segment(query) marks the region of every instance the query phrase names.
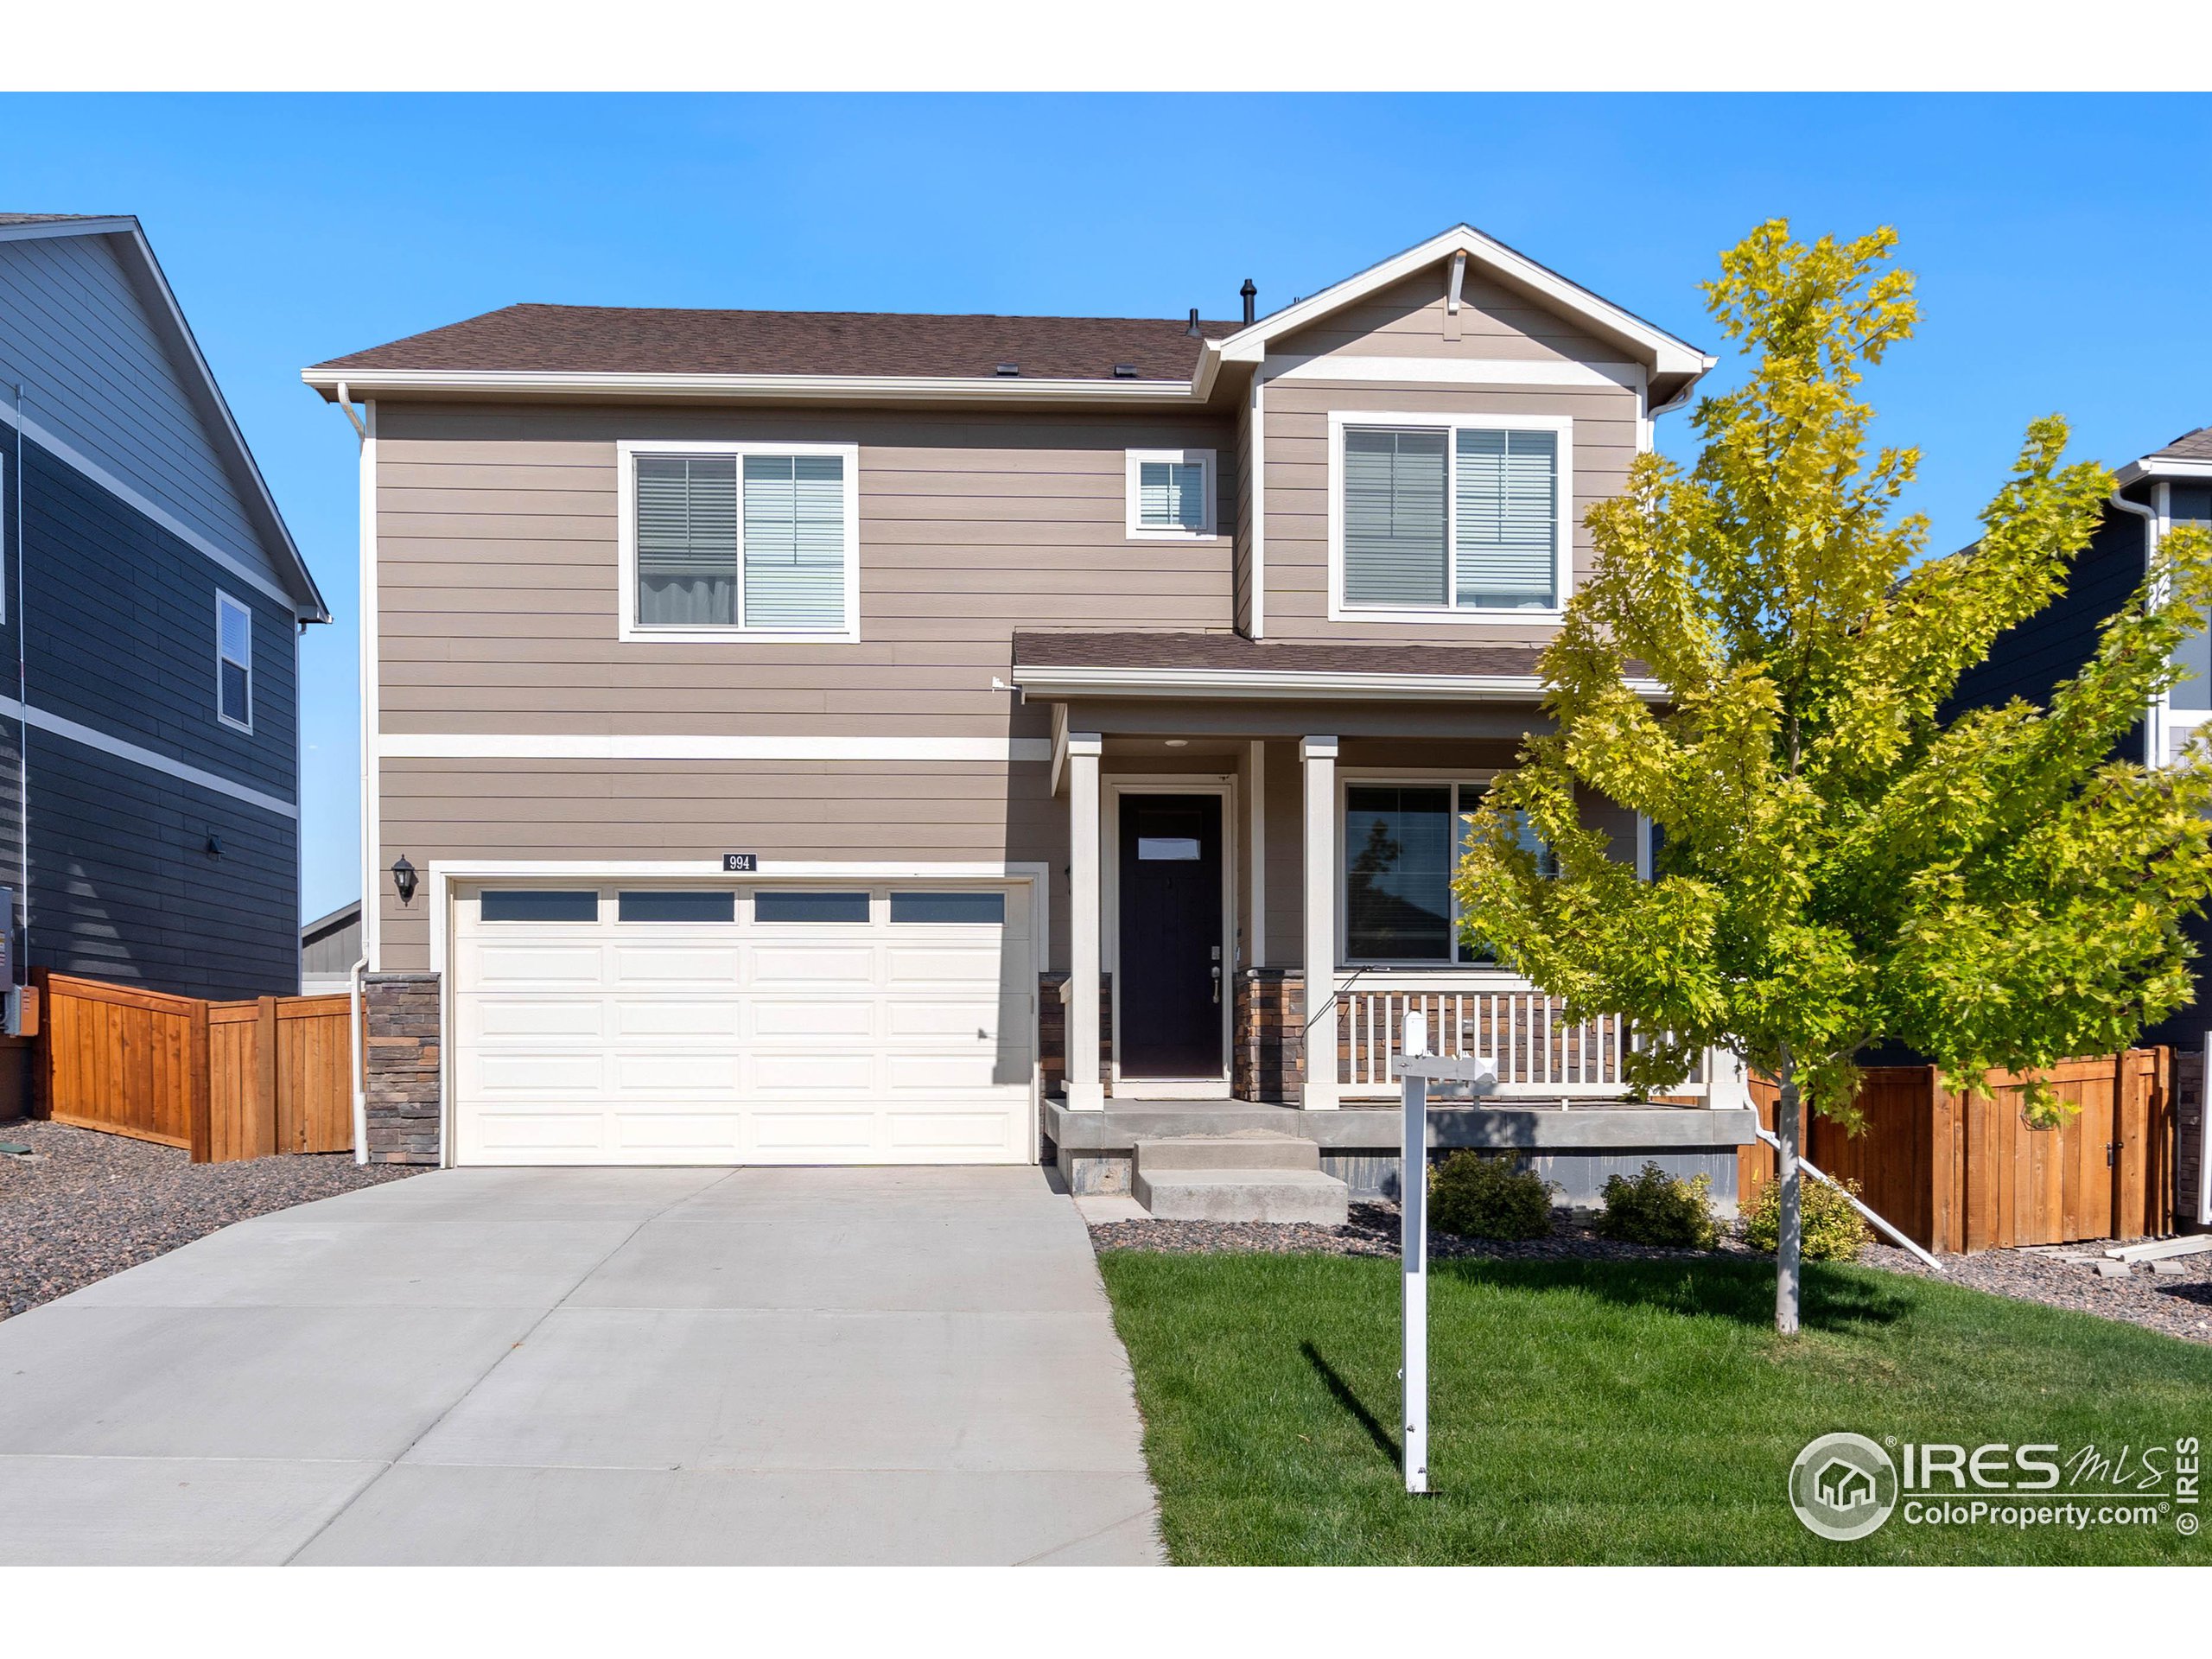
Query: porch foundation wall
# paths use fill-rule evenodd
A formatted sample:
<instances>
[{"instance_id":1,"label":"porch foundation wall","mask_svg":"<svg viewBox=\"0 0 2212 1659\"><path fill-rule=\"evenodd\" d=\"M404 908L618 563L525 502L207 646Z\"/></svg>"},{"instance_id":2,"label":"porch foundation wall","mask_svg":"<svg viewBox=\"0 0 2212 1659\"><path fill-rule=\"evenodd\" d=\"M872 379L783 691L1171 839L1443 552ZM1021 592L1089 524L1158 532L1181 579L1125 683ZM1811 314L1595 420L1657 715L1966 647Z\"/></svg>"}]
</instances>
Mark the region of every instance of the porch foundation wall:
<instances>
[{"instance_id":1,"label":"porch foundation wall","mask_svg":"<svg viewBox=\"0 0 2212 1659\"><path fill-rule=\"evenodd\" d=\"M442 976L430 971L365 975L363 989L366 1028L365 1062L367 1156L370 1162L435 1166L442 1158Z\"/></svg>"}]
</instances>

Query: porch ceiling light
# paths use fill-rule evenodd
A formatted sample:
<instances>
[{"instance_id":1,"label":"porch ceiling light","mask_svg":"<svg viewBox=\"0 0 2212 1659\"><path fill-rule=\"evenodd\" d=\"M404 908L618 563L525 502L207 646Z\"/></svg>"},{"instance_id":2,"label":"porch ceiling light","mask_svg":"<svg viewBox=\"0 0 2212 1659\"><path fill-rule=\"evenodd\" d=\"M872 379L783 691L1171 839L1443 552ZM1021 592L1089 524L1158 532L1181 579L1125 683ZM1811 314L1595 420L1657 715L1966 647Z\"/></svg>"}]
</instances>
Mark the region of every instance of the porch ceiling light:
<instances>
[{"instance_id":1,"label":"porch ceiling light","mask_svg":"<svg viewBox=\"0 0 2212 1659\"><path fill-rule=\"evenodd\" d=\"M1172 748L1178 748L1187 747L1188 740L1178 738L1164 740L1164 746Z\"/></svg>"}]
</instances>

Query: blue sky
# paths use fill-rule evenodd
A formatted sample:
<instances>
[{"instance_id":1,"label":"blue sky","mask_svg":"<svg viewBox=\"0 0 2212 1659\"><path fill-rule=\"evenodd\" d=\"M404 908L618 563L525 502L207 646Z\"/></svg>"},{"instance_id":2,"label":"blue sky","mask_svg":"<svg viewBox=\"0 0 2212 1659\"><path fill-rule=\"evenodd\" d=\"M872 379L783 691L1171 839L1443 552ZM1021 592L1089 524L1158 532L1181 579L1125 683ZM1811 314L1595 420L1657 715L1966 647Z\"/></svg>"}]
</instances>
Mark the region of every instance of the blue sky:
<instances>
[{"instance_id":1,"label":"blue sky","mask_svg":"<svg viewBox=\"0 0 2212 1659\"><path fill-rule=\"evenodd\" d=\"M2212 150L2212 104L2202 98L1541 96L1446 97L12 96L0 209L138 213L338 618L307 639L304 908L311 916L356 895L355 444L345 420L298 384L302 365L516 301L776 308L1232 315L1247 275L1271 309L1463 219L1694 342L1718 348L1695 289L1723 249L1764 217L1788 216L1804 234L1894 225L1922 284L1922 330L1868 385L1884 441L1919 443L1926 457L1911 505L1930 516L1938 549L1967 541L2030 417L2056 410L2073 418L2080 451L2116 463L2212 420L2211 216L2171 185ZM1688 429L1680 415L1662 424L1661 446L1681 454Z\"/></svg>"}]
</instances>

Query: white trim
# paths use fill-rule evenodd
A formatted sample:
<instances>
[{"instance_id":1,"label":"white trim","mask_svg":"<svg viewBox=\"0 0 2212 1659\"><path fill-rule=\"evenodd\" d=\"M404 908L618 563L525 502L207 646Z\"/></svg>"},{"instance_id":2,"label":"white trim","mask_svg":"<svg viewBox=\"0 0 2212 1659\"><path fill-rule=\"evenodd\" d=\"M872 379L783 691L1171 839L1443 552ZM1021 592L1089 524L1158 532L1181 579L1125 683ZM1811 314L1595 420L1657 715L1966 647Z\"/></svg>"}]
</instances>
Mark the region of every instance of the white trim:
<instances>
[{"instance_id":1,"label":"white trim","mask_svg":"<svg viewBox=\"0 0 2212 1659\"><path fill-rule=\"evenodd\" d=\"M859 445L847 442L622 439L616 443L618 471L618 639L627 643L747 645L858 643L861 638L860 613ZM673 627L640 625L637 620L637 578L635 461L639 455L686 454L747 456L833 455L842 458L844 556L842 628L814 630L753 628L743 623L742 470L740 467L738 512L741 525L737 575L739 623L731 626Z\"/></svg>"},{"instance_id":2,"label":"white trim","mask_svg":"<svg viewBox=\"0 0 2212 1659\"><path fill-rule=\"evenodd\" d=\"M1128 540L1217 540L1217 453L1213 448L1131 448L1125 450L1125 536ZM1203 480L1201 496L1204 511L1204 523L1197 529L1144 525L1140 522L1140 466L1146 461L1163 461L1201 467Z\"/></svg>"},{"instance_id":3,"label":"white trim","mask_svg":"<svg viewBox=\"0 0 2212 1659\"><path fill-rule=\"evenodd\" d=\"M1044 700L1102 696L1246 699L1326 697L1348 700L1517 702L1541 700L1546 688L1539 676L1388 673L1332 673L1304 671L1165 669L1041 664L1012 669L1011 680L1028 696ZM1666 694L1660 682L1643 677L1624 682L1643 698L1659 701ZM1527 613L1485 613L1485 620ZM1370 613L1357 613L1355 620L1369 620Z\"/></svg>"},{"instance_id":4,"label":"white trim","mask_svg":"<svg viewBox=\"0 0 2212 1659\"><path fill-rule=\"evenodd\" d=\"M1462 250L1454 252L1451 259L1446 298L1447 315L1456 316L1462 308L1464 281L1467 261L1466 252Z\"/></svg>"},{"instance_id":5,"label":"white trim","mask_svg":"<svg viewBox=\"0 0 2212 1659\"><path fill-rule=\"evenodd\" d=\"M1070 974L1064 1008L1064 1097L1070 1110L1103 1109L1105 1094L1098 1076L1100 978L1102 969L1101 791L1103 739L1095 732L1070 732L1065 739L1069 788Z\"/></svg>"},{"instance_id":6,"label":"white trim","mask_svg":"<svg viewBox=\"0 0 2212 1659\"><path fill-rule=\"evenodd\" d=\"M2145 457L2127 463L2115 472L2116 487L2124 487L2148 478L2212 480L2212 461Z\"/></svg>"},{"instance_id":7,"label":"white trim","mask_svg":"<svg viewBox=\"0 0 2212 1659\"><path fill-rule=\"evenodd\" d=\"M1713 365L1714 359L1463 223L1325 289L1216 343L1208 341L1209 354L1227 364L1262 361L1268 341L1306 327L1332 312L1413 275L1453 253L1462 252L1486 272L1542 300L1550 307L1648 356L1655 372L1699 375Z\"/></svg>"},{"instance_id":8,"label":"white trim","mask_svg":"<svg viewBox=\"0 0 2212 1659\"><path fill-rule=\"evenodd\" d=\"M213 773L67 718L23 703L13 697L0 696L0 715L22 721L29 727L65 738L106 754L226 796L282 817L297 818L298 805L219 774Z\"/></svg>"},{"instance_id":9,"label":"white trim","mask_svg":"<svg viewBox=\"0 0 2212 1659\"><path fill-rule=\"evenodd\" d=\"M1647 372L1642 364L1605 361L1585 363L1571 359L1525 359L1361 356L1341 353L1288 354L1268 359L1256 377L1266 381L1322 382L1364 385L1384 384L1476 385L1639 391Z\"/></svg>"},{"instance_id":10,"label":"white trim","mask_svg":"<svg viewBox=\"0 0 2212 1659\"><path fill-rule=\"evenodd\" d=\"M1266 960L1266 741L1254 738L1247 745L1247 768L1250 781L1248 791L1249 891L1247 931L1248 966L1263 966Z\"/></svg>"},{"instance_id":11,"label":"white trim","mask_svg":"<svg viewBox=\"0 0 2212 1659\"><path fill-rule=\"evenodd\" d=\"M1328 617L1332 621L1452 626L1513 621L1541 624L1558 622L1573 589L1573 550L1575 529L1573 417L1557 416L1376 412L1332 410L1328 413L1327 499ZM1440 607L1364 607L1344 603L1343 462L1344 433L1353 428L1408 428L1443 431L1447 435L1446 488L1446 605ZM1549 430L1558 434L1555 480L1554 576L1557 605L1544 608L1481 608L1457 605L1457 432L1462 429Z\"/></svg>"},{"instance_id":12,"label":"white trim","mask_svg":"<svg viewBox=\"0 0 2212 1659\"><path fill-rule=\"evenodd\" d=\"M253 733L254 676L252 659L253 613L250 607L219 588L216 590L215 709L219 723L250 735ZM223 640L224 625L229 612L235 612L245 619L247 642L245 660L237 664L245 673L246 718L240 721L224 710L223 669L234 661L226 652Z\"/></svg>"},{"instance_id":13,"label":"white trim","mask_svg":"<svg viewBox=\"0 0 2212 1659\"><path fill-rule=\"evenodd\" d=\"M1019 377L937 377L410 370L314 366L302 371L302 382L317 391L333 394L341 378L356 391L390 395L445 391L604 399L626 397L664 400L738 400L987 404L1091 403L1142 407L1188 404L1205 397L1189 381L1022 378Z\"/></svg>"},{"instance_id":14,"label":"white trim","mask_svg":"<svg viewBox=\"0 0 2212 1659\"><path fill-rule=\"evenodd\" d=\"M1306 1039L1326 1020L1325 1047L1333 1057L1335 969L1338 950L1335 912L1329 897L1342 819L1334 774L1340 745L1335 735L1308 735L1300 740L1300 751L1302 770L1302 957ZM1337 1066L1315 1063L1306 1068L1300 1103L1306 1109L1331 1109L1339 1105ZM1301 1044L1303 1052L1313 1056L1316 1045L1310 1039Z\"/></svg>"},{"instance_id":15,"label":"white trim","mask_svg":"<svg viewBox=\"0 0 2212 1659\"><path fill-rule=\"evenodd\" d=\"M574 760L750 760L1050 763L1052 747L1051 739L950 736L923 737L696 734L383 733L377 737L379 757L415 759Z\"/></svg>"},{"instance_id":16,"label":"white trim","mask_svg":"<svg viewBox=\"0 0 2212 1659\"><path fill-rule=\"evenodd\" d=\"M1250 435L1245 465L1249 475L1252 510L1250 547L1249 637L1255 641L1265 639L1266 556L1265 428L1264 379L1256 374L1252 383Z\"/></svg>"},{"instance_id":17,"label":"white trim","mask_svg":"<svg viewBox=\"0 0 2212 1659\"><path fill-rule=\"evenodd\" d=\"M295 616L314 619L317 613L305 609L283 589L144 495L120 480L32 418L0 405L0 423L17 424L22 435L109 494L128 505L201 553L232 576L278 603Z\"/></svg>"},{"instance_id":18,"label":"white trim","mask_svg":"<svg viewBox=\"0 0 2212 1659\"><path fill-rule=\"evenodd\" d=\"M428 872L430 970L439 975L441 1030L454 1031L454 976L448 971L454 883L541 877L616 883L626 879L671 877L747 887L779 880L825 880L877 882L906 880L1025 882L1028 885L1032 959L1040 970L1049 959L1051 866L1040 861L764 861L756 872L734 876L714 861L431 860ZM453 1167L455 1142L456 1088L454 1072L458 1043L441 1041L440 1165ZM1030 1160L1040 1159L1041 999L1033 991Z\"/></svg>"},{"instance_id":19,"label":"white trim","mask_svg":"<svg viewBox=\"0 0 2212 1659\"><path fill-rule=\"evenodd\" d=\"M363 958L366 972L381 972L382 876L380 803L381 763L378 728L380 717L380 632L378 610L379 543L377 502L377 405L372 399L363 405L358 469L359 501L358 674L359 684L360 815L361 829Z\"/></svg>"},{"instance_id":20,"label":"white trim","mask_svg":"<svg viewBox=\"0 0 2212 1659\"><path fill-rule=\"evenodd\" d=\"M1114 996L1111 1077L1116 1098L1226 1098L1231 1081L1234 981L1232 977L1240 871L1233 833L1239 796L1233 773L1126 773L1103 778L1101 793L1101 971L1118 975L1121 926L1119 879L1122 860L1122 801L1126 794L1207 795L1217 798L1221 854L1220 1001L1221 1068L1217 1076L1136 1079L1123 1088L1122 1027L1125 997Z\"/></svg>"},{"instance_id":21,"label":"white trim","mask_svg":"<svg viewBox=\"0 0 2212 1659\"><path fill-rule=\"evenodd\" d=\"M29 240L89 235L105 235L131 232L137 229L137 221L131 216L109 216L92 218L64 218L50 221L0 226L0 241Z\"/></svg>"}]
</instances>

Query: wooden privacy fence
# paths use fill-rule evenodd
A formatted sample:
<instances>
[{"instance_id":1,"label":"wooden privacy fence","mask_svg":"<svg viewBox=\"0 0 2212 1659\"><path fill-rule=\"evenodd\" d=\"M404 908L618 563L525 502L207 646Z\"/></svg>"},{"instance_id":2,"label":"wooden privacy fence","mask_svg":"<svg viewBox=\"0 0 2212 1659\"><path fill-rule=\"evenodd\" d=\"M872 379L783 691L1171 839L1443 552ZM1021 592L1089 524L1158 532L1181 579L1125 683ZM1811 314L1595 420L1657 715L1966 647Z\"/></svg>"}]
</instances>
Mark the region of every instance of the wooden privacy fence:
<instances>
[{"instance_id":1,"label":"wooden privacy fence","mask_svg":"<svg viewBox=\"0 0 2212 1659\"><path fill-rule=\"evenodd\" d=\"M2174 1177L2172 1059L2169 1048L2145 1048L2063 1061L2045 1074L2069 1112L2059 1127L2035 1129L2024 1118L2024 1076L1991 1073L1990 1092L1968 1096L1944 1089L1931 1066L1872 1068L1864 1072L1858 1103L1866 1121L1859 1135L1808 1114L1805 1152L1827 1174L1858 1182L1864 1202L1924 1247L1949 1254L2025 1245L2158 1236L2172 1231ZM1738 1200L1746 1208L1775 1177L1776 1153L1760 1142L1738 1151ZM1769 1080L1754 1078L1751 1091L1763 1122L1772 1129L1779 1090Z\"/></svg>"},{"instance_id":2,"label":"wooden privacy fence","mask_svg":"<svg viewBox=\"0 0 2212 1659\"><path fill-rule=\"evenodd\" d=\"M352 1147L349 999L345 995L266 997L252 1001L213 1002L58 975L41 975L43 1015L35 1060L41 1111L54 1121L189 1149L194 1162L232 1161L280 1154L340 1152Z\"/></svg>"}]
</instances>

